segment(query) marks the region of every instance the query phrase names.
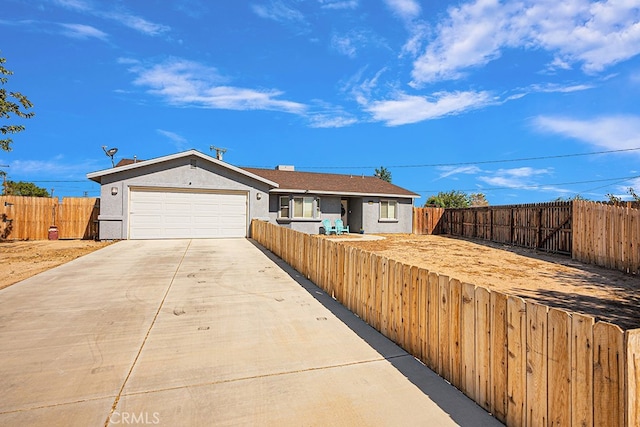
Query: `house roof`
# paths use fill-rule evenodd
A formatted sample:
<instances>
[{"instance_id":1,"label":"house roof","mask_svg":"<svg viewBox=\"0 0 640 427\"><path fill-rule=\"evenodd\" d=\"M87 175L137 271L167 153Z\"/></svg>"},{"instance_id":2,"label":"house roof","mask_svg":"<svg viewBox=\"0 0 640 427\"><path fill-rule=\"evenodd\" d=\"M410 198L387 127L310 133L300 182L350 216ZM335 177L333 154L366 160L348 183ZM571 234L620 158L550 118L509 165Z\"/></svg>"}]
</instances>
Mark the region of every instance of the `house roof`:
<instances>
[{"instance_id":1,"label":"house roof","mask_svg":"<svg viewBox=\"0 0 640 427\"><path fill-rule=\"evenodd\" d=\"M318 173L284 170L252 168L247 167L242 169L279 184L278 188L270 191L277 193L308 193L355 196L370 196L420 198L417 194L373 176Z\"/></svg>"},{"instance_id":2,"label":"house roof","mask_svg":"<svg viewBox=\"0 0 640 427\"><path fill-rule=\"evenodd\" d=\"M90 173L85 176L90 179L96 182L100 183L103 176L105 176L139 168L144 168L156 164L190 156L194 156L222 167L267 184L273 187L278 187L277 183L269 180L266 178L255 174L222 161L193 149L182 152L143 161L139 160L135 161L128 159L124 159L118 162L118 166L112 168Z\"/></svg>"},{"instance_id":3,"label":"house roof","mask_svg":"<svg viewBox=\"0 0 640 427\"><path fill-rule=\"evenodd\" d=\"M126 165L134 164L139 162L143 162L145 160L138 159L134 159L122 158L115 166L115 167L128 166Z\"/></svg>"},{"instance_id":4,"label":"house roof","mask_svg":"<svg viewBox=\"0 0 640 427\"><path fill-rule=\"evenodd\" d=\"M193 149L178 153L147 160L121 159L115 167L87 174L87 178L100 183L103 176L119 173L125 171L132 170L184 157L194 156L265 183L274 188L270 192L281 193L310 193L330 195L359 196L399 197L408 198L420 198L417 194L373 176L319 173L284 170L243 167L237 167Z\"/></svg>"}]
</instances>

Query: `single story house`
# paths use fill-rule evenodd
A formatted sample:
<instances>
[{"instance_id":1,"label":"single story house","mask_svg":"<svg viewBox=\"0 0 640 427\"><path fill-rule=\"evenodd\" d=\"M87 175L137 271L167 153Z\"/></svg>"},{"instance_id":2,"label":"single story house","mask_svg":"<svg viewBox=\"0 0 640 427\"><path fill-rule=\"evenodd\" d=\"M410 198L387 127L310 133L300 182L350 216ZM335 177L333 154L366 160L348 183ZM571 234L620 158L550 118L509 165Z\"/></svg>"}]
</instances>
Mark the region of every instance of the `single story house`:
<instances>
[{"instance_id":1,"label":"single story house","mask_svg":"<svg viewBox=\"0 0 640 427\"><path fill-rule=\"evenodd\" d=\"M87 174L88 178L101 184L100 209L100 239L143 239L241 237L248 236L251 219L261 219L300 231L313 234L321 232L323 219L342 219L352 232L381 233L412 233L413 202L419 195L375 177L303 172L295 171L293 166L280 166L275 169L241 168L195 150L188 151L142 161L121 161L116 167Z\"/></svg>"}]
</instances>

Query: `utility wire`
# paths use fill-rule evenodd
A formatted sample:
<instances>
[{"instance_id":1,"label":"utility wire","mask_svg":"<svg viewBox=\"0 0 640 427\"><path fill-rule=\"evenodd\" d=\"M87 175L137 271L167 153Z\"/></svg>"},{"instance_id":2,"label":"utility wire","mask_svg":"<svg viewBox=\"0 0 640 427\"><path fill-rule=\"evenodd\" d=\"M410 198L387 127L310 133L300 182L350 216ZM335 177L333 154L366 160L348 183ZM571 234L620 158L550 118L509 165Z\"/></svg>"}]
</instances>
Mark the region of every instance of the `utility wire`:
<instances>
[{"instance_id":1,"label":"utility wire","mask_svg":"<svg viewBox=\"0 0 640 427\"><path fill-rule=\"evenodd\" d=\"M636 176L612 178L595 180L569 182L550 184L537 184L517 186L494 187L486 188L479 188L460 190L459 191L471 192L472 191L481 191L504 190L506 189L511 190L525 190L551 186L574 185L592 183L600 182L617 181L595 189L602 188L634 179L640 178L640 174ZM441 190L418 190L417 193L433 193Z\"/></svg>"},{"instance_id":2,"label":"utility wire","mask_svg":"<svg viewBox=\"0 0 640 427\"><path fill-rule=\"evenodd\" d=\"M558 155L509 159L491 160L447 163L422 164L406 165L396 165L386 166L387 169L392 168L418 168L435 167L456 166L460 166L482 164L488 164L503 163L542 160L587 156L616 153L636 151L640 150L640 147L623 149L581 153ZM300 169L370 169L379 167L379 165L374 166L312 166L300 167Z\"/></svg>"}]
</instances>

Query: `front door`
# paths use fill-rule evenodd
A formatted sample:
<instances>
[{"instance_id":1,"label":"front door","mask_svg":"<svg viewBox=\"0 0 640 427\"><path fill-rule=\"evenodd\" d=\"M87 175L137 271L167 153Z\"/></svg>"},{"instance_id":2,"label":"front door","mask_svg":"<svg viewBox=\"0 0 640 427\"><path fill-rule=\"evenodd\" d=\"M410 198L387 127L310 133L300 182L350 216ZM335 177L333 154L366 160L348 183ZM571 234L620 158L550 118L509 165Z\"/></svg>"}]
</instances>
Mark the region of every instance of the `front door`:
<instances>
[{"instance_id":1,"label":"front door","mask_svg":"<svg viewBox=\"0 0 640 427\"><path fill-rule=\"evenodd\" d=\"M346 199L342 199L341 202L341 218L344 224L346 225L350 224L348 222L348 216L349 212L348 207L348 200Z\"/></svg>"}]
</instances>

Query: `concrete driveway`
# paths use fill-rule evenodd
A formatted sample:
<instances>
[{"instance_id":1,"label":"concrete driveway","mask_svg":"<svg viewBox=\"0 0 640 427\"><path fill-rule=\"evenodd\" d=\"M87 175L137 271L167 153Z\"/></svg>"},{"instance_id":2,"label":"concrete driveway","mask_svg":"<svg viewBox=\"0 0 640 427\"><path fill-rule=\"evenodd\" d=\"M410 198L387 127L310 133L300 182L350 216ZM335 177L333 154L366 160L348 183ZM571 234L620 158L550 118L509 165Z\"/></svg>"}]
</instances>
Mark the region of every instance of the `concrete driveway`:
<instances>
[{"instance_id":1,"label":"concrete driveway","mask_svg":"<svg viewBox=\"0 0 640 427\"><path fill-rule=\"evenodd\" d=\"M471 401L285 265L246 239L208 240L123 241L0 291L0 425L27 426L165 425L170 426L247 425L365 425L485 426L501 425Z\"/></svg>"}]
</instances>

